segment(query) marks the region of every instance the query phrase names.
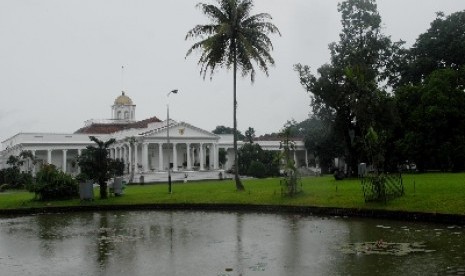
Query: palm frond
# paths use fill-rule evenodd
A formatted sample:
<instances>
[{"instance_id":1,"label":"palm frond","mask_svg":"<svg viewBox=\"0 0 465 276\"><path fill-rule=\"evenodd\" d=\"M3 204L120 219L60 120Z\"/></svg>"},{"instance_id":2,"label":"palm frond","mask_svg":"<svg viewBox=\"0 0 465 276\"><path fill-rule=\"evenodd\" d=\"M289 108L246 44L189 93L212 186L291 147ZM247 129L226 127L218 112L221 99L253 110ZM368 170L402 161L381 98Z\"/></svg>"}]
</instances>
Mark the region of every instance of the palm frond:
<instances>
[{"instance_id":1,"label":"palm frond","mask_svg":"<svg viewBox=\"0 0 465 276\"><path fill-rule=\"evenodd\" d=\"M209 4L201 3L199 3L195 6L198 8L210 19L214 22L219 23L227 20L227 16L224 14L223 10L213 5Z\"/></svg>"},{"instance_id":2,"label":"palm frond","mask_svg":"<svg viewBox=\"0 0 465 276\"><path fill-rule=\"evenodd\" d=\"M217 0L217 5L200 3L196 6L211 20L211 24L207 25L197 25L187 33L186 38L201 38L201 41L195 43L187 50L186 57L192 54L193 51L201 51L201 55L198 61L200 68L200 74L205 78L207 73L213 75L217 67L226 67L228 70L237 61L237 67L241 72L243 76L250 74L252 83L255 78L255 73L254 62L264 72L268 75L268 64L274 64L274 61L270 54L273 49L273 44L267 34L281 34L278 28L269 21L273 18L267 13L261 13L250 16L253 5L253 0Z\"/></svg>"}]
</instances>

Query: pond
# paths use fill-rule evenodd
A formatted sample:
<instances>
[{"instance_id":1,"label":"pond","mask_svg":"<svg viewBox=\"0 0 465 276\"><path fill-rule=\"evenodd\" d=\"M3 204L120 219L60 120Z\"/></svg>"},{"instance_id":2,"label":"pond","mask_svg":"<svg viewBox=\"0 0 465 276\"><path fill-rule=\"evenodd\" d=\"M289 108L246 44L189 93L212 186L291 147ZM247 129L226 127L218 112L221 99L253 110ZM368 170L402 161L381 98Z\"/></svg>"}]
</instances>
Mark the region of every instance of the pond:
<instances>
[{"instance_id":1,"label":"pond","mask_svg":"<svg viewBox=\"0 0 465 276\"><path fill-rule=\"evenodd\" d=\"M405 275L465 275L465 229L455 225L432 224L352 218L307 216L292 214L281 214L228 212L172 211L111 211L101 212L54 214L44 214L0 219L0 275L223 275Z\"/></svg>"}]
</instances>

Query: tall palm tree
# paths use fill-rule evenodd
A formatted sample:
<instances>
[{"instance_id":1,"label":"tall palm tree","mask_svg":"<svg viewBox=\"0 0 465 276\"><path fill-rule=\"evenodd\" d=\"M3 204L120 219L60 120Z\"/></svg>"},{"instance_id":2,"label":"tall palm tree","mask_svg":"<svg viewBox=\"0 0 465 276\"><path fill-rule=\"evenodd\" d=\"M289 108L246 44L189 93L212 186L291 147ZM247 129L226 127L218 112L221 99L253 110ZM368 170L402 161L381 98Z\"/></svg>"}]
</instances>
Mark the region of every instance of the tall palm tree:
<instances>
[{"instance_id":1,"label":"tall palm tree","mask_svg":"<svg viewBox=\"0 0 465 276\"><path fill-rule=\"evenodd\" d=\"M273 48L271 41L267 34L276 33L280 35L278 28L267 20L273 19L269 14L265 13L250 15L253 4L253 0L216 0L218 6L202 3L196 5L210 19L211 23L206 25L197 25L187 33L186 40L190 38L200 38L200 41L195 43L187 52L186 57L190 55L194 50L200 50L202 53L198 63L201 67L200 73L205 78L208 70L212 76L217 66L233 69L233 118L234 140L235 166L235 180L237 190L244 190L238 174L237 135L237 127L236 112L237 108L236 91L236 82L237 69L241 70L243 77L250 74L252 82L254 82L256 72L252 62L256 62L257 66L268 76L268 64L274 64L274 60L269 53Z\"/></svg>"}]
</instances>

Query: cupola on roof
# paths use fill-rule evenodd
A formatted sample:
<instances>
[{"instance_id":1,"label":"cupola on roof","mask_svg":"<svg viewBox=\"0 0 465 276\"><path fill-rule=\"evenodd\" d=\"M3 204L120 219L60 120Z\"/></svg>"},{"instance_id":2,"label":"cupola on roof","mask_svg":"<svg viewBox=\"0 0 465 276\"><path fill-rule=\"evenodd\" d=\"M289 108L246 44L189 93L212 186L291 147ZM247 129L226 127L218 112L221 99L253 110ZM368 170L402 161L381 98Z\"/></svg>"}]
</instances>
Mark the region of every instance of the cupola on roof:
<instances>
[{"instance_id":1,"label":"cupola on roof","mask_svg":"<svg viewBox=\"0 0 465 276\"><path fill-rule=\"evenodd\" d=\"M122 95L118 96L116 99L115 98L114 105L133 105L133 101L127 96L126 96L124 91L122 91Z\"/></svg>"}]
</instances>

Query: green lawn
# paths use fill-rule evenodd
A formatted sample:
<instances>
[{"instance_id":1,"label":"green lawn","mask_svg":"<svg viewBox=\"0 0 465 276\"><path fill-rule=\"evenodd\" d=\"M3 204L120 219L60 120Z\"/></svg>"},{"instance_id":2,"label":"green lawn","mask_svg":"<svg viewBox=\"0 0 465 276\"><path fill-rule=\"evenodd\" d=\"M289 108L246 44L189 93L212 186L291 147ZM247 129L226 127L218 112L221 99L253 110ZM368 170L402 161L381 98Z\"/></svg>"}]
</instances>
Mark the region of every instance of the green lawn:
<instances>
[{"instance_id":1,"label":"green lawn","mask_svg":"<svg viewBox=\"0 0 465 276\"><path fill-rule=\"evenodd\" d=\"M404 175L405 196L385 203L365 203L359 180L345 180L336 182L332 176L302 178L304 192L293 198L282 197L279 184L279 179L252 179L243 181L246 188L246 192L237 192L233 181L214 181L194 182L185 184L173 183L173 194L167 194L168 188L166 184L146 185L142 186L138 185L127 186L122 197L113 197L103 200L98 199L98 189L95 190L96 200L89 202L81 202L77 199L72 200L44 202L35 201L33 194L22 191L9 191L5 193L0 193L0 209L7 209L54 206L105 205L192 203L225 204L285 205L354 208L396 210L465 215L465 173L432 173L426 174Z\"/></svg>"}]
</instances>

